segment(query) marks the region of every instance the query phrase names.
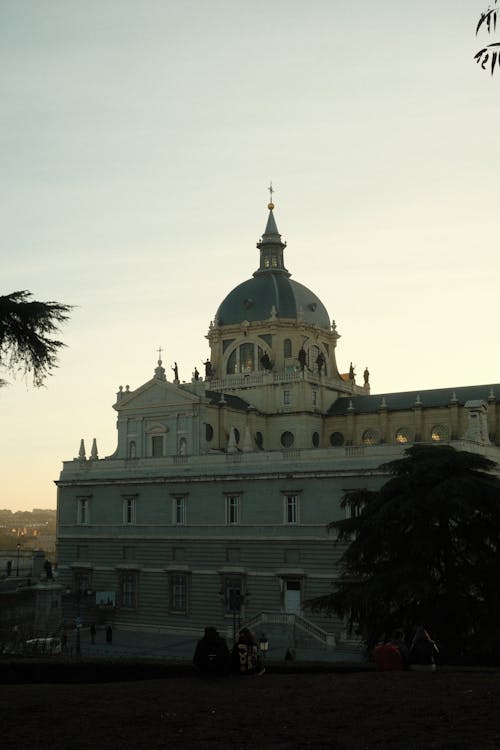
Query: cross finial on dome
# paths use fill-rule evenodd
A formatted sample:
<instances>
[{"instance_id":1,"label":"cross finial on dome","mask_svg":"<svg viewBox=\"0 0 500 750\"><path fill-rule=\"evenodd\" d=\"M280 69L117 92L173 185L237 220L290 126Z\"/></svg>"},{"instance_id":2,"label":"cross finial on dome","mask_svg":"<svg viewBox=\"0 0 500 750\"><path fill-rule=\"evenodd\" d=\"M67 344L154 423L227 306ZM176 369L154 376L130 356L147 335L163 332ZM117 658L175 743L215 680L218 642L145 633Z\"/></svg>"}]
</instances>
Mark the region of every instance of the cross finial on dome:
<instances>
[{"instance_id":1,"label":"cross finial on dome","mask_svg":"<svg viewBox=\"0 0 500 750\"><path fill-rule=\"evenodd\" d=\"M161 354L163 350L161 346L160 346L157 351L159 356L158 361L158 365L156 369L155 367L155 378L161 380L165 381L166 379L165 370L162 366L162 363Z\"/></svg>"},{"instance_id":2,"label":"cross finial on dome","mask_svg":"<svg viewBox=\"0 0 500 750\"><path fill-rule=\"evenodd\" d=\"M274 208L273 198L273 194L275 191L272 185L272 181L270 181L270 184L268 189L270 194L270 200L268 204L268 209L272 211Z\"/></svg>"}]
</instances>

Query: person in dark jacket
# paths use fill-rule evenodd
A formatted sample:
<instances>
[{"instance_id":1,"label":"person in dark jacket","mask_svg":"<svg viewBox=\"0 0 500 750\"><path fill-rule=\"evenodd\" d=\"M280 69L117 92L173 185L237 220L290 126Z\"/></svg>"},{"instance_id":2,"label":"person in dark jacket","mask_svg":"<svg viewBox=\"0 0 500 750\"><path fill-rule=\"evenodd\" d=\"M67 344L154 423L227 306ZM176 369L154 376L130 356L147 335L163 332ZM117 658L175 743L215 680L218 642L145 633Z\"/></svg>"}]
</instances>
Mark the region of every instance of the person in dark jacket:
<instances>
[{"instance_id":1,"label":"person in dark jacket","mask_svg":"<svg viewBox=\"0 0 500 750\"><path fill-rule=\"evenodd\" d=\"M436 671L436 666L435 656L439 653L438 648L423 626L418 626L410 648L409 657L410 669L415 670L421 670Z\"/></svg>"},{"instance_id":2,"label":"person in dark jacket","mask_svg":"<svg viewBox=\"0 0 500 750\"><path fill-rule=\"evenodd\" d=\"M198 641L193 658L193 666L203 675L223 676L229 674L230 668L230 654L226 642L214 627L206 627L203 637Z\"/></svg>"}]
</instances>

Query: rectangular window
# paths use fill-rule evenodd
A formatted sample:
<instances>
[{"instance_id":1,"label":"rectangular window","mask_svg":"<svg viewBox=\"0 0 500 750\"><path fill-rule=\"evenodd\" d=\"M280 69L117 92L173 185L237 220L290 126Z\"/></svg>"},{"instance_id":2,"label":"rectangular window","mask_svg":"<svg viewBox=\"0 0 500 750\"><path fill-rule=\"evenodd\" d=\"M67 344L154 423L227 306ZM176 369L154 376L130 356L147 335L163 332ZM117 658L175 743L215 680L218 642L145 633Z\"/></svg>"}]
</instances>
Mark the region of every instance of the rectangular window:
<instances>
[{"instance_id":1,"label":"rectangular window","mask_svg":"<svg viewBox=\"0 0 500 750\"><path fill-rule=\"evenodd\" d=\"M159 457L163 456L163 435L155 435L157 436L152 436L151 441L151 453L152 457Z\"/></svg>"},{"instance_id":2,"label":"rectangular window","mask_svg":"<svg viewBox=\"0 0 500 750\"><path fill-rule=\"evenodd\" d=\"M239 563L241 560L241 552L239 548L226 548L226 561L232 563Z\"/></svg>"},{"instance_id":3,"label":"rectangular window","mask_svg":"<svg viewBox=\"0 0 500 750\"><path fill-rule=\"evenodd\" d=\"M89 498L78 498L77 503L77 523L81 525L85 525L89 523Z\"/></svg>"},{"instance_id":4,"label":"rectangular window","mask_svg":"<svg viewBox=\"0 0 500 750\"><path fill-rule=\"evenodd\" d=\"M354 501L348 501L345 506L346 518L355 518L361 515L363 509L363 505Z\"/></svg>"},{"instance_id":5,"label":"rectangular window","mask_svg":"<svg viewBox=\"0 0 500 750\"><path fill-rule=\"evenodd\" d=\"M73 592L78 595L85 595L89 591L91 591L92 577L92 572L89 570L75 570L73 574Z\"/></svg>"},{"instance_id":6,"label":"rectangular window","mask_svg":"<svg viewBox=\"0 0 500 750\"><path fill-rule=\"evenodd\" d=\"M186 522L186 496L175 496L172 501L172 520L173 524L178 525L184 525Z\"/></svg>"},{"instance_id":7,"label":"rectangular window","mask_svg":"<svg viewBox=\"0 0 500 750\"><path fill-rule=\"evenodd\" d=\"M226 614L242 613L241 612L244 603L243 586L243 580L242 576L232 576L224 579L224 590L225 610Z\"/></svg>"},{"instance_id":8,"label":"rectangular window","mask_svg":"<svg viewBox=\"0 0 500 750\"><path fill-rule=\"evenodd\" d=\"M313 406L316 406L317 404L317 392L318 391L314 390L312 392L312 402Z\"/></svg>"},{"instance_id":9,"label":"rectangular window","mask_svg":"<svg viewBox=\"0 0 500 750\"><path fill-rule=\"evenodd\" d=\"M77 560L86 561L89 559L89 554L88 549L89 549L87 545L77 545Z\"/></svg>"},{"instance_id":10,"label":"rectangular window","mask_svg":"<svg viewBox=\"0 0 500 750\"><path fill-rule=\"evenodd\" d=\"M298 524L299 508L299 496L295 494L286 494L284 497L284 520L286 524Z\"/></svg>"},{"instance_id":11,"label":"rectangular window","mask_svg":"<svg viewBox=\"0 0 500 750\"><path fill-rule=\"evenodd\" d=\"M136 516L136 498L132 496L128 497L123 497L123 523L127 525L135 524Z\"/></svg>"},{"instance_id":12,"label":"rectangular window","mask_svg":"<svg viewBox=\"0 0 500 750\"><path fill-rule=\"evenodd\" d=\"M283 404L285 405L289 405L291 402L291 395L289 390L285 390L284 392L283 390Z\"/></svg>"},{"instance_id":13,"label":"rectangular window","mask_svg":"<svg viewBox=\"0 0 500 750\"><path fill-rule=\"evenodd\" d=\"M234 525L239 523L240 511L240 499L239 495L227 495L226 498L226 525Z\"/></svg>"},{"instance_id":14,"label":"rectangular window","mask_svg":"<svg viewBox=\"0 0 500 750\"><path fill-rule=\"evenodd\" d=\"M124 608L135 609L137 605L137 572L125 572L121 574L120 583L120 592L121 606Z\"/></svg>"},{"instance_id":15,"label":"rectangular window","mask_svg":"<svg viewBox=\"0 0 500 750\"><path fill-rule=\"evenodd\" d=\"M171 612L182 613L187 613L188 580L187 574L179 573L171 573L170 578L169 605L169 609Z\"/></svg>"}]
</instances>

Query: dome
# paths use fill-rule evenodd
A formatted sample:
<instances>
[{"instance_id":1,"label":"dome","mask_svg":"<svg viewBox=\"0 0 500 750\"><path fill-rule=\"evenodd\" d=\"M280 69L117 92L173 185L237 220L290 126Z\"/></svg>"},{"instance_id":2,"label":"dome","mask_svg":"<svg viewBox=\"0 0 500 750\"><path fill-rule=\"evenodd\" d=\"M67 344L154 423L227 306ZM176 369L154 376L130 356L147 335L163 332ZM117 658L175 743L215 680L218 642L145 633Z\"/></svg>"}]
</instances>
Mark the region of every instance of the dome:
<instances>
[{"instance_id":1,"label":"dome","mask_svg":"<svg viewBox=\"0 0 500 750\"><path fill-rule=\"evenodd\" d=\"M272 318L300 320L326 330L330 330L330 320L327 310L317 296L306 287L290 278L290 274L284 266L283 251L287 244L282 242L273 215L274 203L268 203L269 215L265 231L257 245L260 252L260 266L251 279L246 280L231 291L222 302L215 315L215 325L222 326L239 324L245 321L252 322L268 320Z\"/></svg>"},{"instance_id":2,"label":"dome","mask_svg":"<svg viewBox=\"0 0 500 750\"><path fill-rule=\"evenodd\" d=\"M267 272L256 276L240 284L228 294L217 310L215 318L216 325L222 326L239 324L244 321L252 322L267 320L275 316L279 318L298 319L326 330L330 330L330 318L325 307L316 295L303 285L280 273Z\"/></svg>"}]
</instances>

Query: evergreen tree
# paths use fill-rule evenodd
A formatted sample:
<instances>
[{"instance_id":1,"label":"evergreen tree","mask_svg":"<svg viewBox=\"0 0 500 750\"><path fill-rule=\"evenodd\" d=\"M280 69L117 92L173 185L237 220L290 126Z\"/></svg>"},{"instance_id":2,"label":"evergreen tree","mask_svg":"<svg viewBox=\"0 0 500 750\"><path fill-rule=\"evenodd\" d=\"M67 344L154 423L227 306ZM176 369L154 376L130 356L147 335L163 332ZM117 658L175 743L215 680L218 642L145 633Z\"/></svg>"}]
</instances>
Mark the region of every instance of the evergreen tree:
<instances>
[{"instance_id":1,"label":"evergreen tree","mask_svg":"<svg viewBox=\"0 0 500 750\"><path fill-rule=\"evenodd\" d=\"M441 651L451 658L466 654L500 653L498 626L500 619L500 588L498 582L500 567L500 480L491 472L497 465L479 454L456 450L449 446L415 445L405 451L405 457L382 466L393 476L377 491L363 490L346 494L342 505L351 504L363 509L358 515L329 525L338 531L339 542L348 544L340 560L340 575L333 593L307 602L310 608L346 617L349 625L364 637L368 649L395 628L403 627L409 636L415 625L423 624L440 644Z\"/></svg>"},{"instance_id":2,"label":"evergreen tree","mask_svg":"<svg viewBox=\"0 0 500 750\"><path fill-rule=\"evenodd\" d=\"M65 344L51 337L59 330L60 324L67 320L72 307L54 302L42 302L31 300L32 294L28 291L19 291L0 297L0 366L12 372L20 371L25 375L32 375L34 385L40 387L45 379L57 365L57 352ZM0 385L4 385L5 381L0 381Z\"/></svg>"},{"instance_id":3,"label":"evergreen tree","mask_svg":"<svg viewBox=\"0 0 500 750\"><path fill-rule=\"evenodd\" d=\"M486 46L477 52L474 58L479 65L484 69L490 69L492 76L496 67L500 67L500 42L495 42ZM497 22L497 18L499 7L498 0L494 0L494 6L481 13L476 29L476 36L481 29L486 29L488 34L496 31Z\"/></svg>"}]
</instances>

